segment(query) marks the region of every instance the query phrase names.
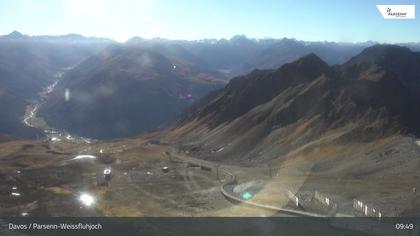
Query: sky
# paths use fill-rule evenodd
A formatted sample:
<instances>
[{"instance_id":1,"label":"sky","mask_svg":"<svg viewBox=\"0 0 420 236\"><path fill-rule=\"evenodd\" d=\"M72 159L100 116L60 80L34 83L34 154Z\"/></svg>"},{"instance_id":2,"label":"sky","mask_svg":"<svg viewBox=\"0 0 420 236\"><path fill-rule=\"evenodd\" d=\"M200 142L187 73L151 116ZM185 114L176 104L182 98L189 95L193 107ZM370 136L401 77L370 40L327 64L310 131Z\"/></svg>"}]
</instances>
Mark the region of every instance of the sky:
<instances>
[{"instance_id":1,"label":"sky","mask_svg":"<svg viewBox=\"0 0 420 236\"><path fill-rule=\"evenodd\" d=\"M182 39L191 40L208 38L217 39L224 38L228 39L235 35L245 35L250 38L281 38L285 37L308 41L326 41L355 42L372 41L393 43L400 42L420 42L420 14L415 20L385 20L376 8L376 4L413 4L420 8L420 0L353 0L349 1L339 0L0 0L0 35L8 34L15 30L28 35L59 35L73 33L89 36L106 37L122 42L134 36L149 38L158 37L172 39Z\"/></svg>"}]
</instances>

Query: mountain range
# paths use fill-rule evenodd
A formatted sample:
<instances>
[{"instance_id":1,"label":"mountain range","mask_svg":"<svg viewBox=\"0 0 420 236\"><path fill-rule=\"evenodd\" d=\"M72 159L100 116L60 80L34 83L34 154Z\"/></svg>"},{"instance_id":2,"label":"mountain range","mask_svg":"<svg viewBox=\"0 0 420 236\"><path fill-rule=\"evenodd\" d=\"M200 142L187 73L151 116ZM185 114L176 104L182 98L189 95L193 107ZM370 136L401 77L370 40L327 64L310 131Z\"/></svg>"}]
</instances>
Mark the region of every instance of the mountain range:
<instances>
[{"instance_id":1,"label":"mountain range","mask_svg":"<svg viewBox=\"0 0 420 236\"><path fill-rule=\"evenodd\" d=\"M105 38L86 37L75 34L56 36L28 36L15 31L8 35L0 36L0 95L3 101L0 110L5 113L0 121L0 132L15 136L34 136L38 131L23 125L22 120L27 105L37 99L39 92L48 85L59 79L55 90L41 107L39 113L51 126L88 137L101 138L117 138L131 136L161 127L177 119L187 109L193 104L196 109L207 100L199 100L205 96L210 97L220 93L220 89L233 77L223 91L233 91L228 100L221 100L217 102L233 105L216 109L227 110L213 118L209 125L214 126L244 114L257 106L267 102L284 89L293 86L307 75L281 75L289 78L291 85L265 81L259 77L272 77L282 69L271 70L292 62L307 54L317 68L327 75L326 81L341 77L340 81L347 81L354 77L369 81L379 79L383 73L380 67L390 71L394 63L393 55L382 61L376 56L350 59L375 44L374 42L356 43L308 42L285 38L281 39L252 39L239 35L230 39L185 41L187 40L146 39L135 37L122 44ZM407 70L398 71L402 84L410 90L410 96L417 97L418 82L405 79L407 74L417 74L417 69L413 66L412 51L407 51L407 59L393 69L402 66ZM418 50L418 43L406 44L411 50ZM208 104L208 111L217 105ZM248 80L259 80L252 84ZM289 73L302 73L298 70Z\"/></svg>"},{"instance_id":2,"label":"mountain range","mask_svg":"<svg viewBox=\"0 0 420 236\"><path fill-rule=\"evenodd\" d=\"M282 158L306 147L319 148L342 146L358 143L370 144L389 137L402 134L417 137L420 133L420 101L418 97L420 93L419 81L420 75L420 53L414 52L407 48L394 45L376 45L367 48L344 64L331 66L313 53L275 69L267 70L255 70L248 74L234 78L222 89L212 93L195 105L174 125L162 134L162 138L174 143L182 149L208 159L239 163L262 162ZM335 158L343 153L334 153Z\"/></svg>"},{"instance_id":3,"label":"mountain range","mask_svg":"<svg viewBox=\"0 0 420 236\"><path fill-rule=\"evenodd\" d=\"M269 69L279 67L285 63L293 61L309 53L315 53L329 64L339 64L344 62L361 51L366 47L374 44L374 42L357 43L313 42L297 41L299 40L286 38L280 39L250 39L243 35L237 35L228 40L224 39L218 40L199 40L195 41L173 40L156 39L148 40L136 37L129 40L124 44L141 46L148 45L154 46L159 45L164 45L168 48L181 47L202 62L213 69L224 73L230 77L248 73L254 69Z\"/></svg>"}]
</instances>

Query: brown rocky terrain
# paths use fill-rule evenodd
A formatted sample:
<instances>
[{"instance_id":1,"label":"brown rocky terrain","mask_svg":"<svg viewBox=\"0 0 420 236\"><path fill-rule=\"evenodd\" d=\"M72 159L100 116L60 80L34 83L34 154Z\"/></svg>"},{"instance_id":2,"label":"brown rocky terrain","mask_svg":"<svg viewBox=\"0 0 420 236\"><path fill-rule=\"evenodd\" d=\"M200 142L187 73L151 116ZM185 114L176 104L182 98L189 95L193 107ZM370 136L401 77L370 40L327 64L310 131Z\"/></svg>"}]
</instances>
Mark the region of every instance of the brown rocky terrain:
<instances>
[{"instance_id":1,"label":"brown rocky terrain","mask_svg":"<svg viewBox=\"0 0 420 236\"><path fill-rule=\"evenodd\" d=\"M194 107L168 131L161 134L162 140L172 143L190 155L230 165L257 166L271 165L280 180L293 178L296 182L288 187L298 192L323 190L342 199L350 210L354 198L361 198L382 209L389 215L412 215L419 206L418 196L411 191L420 186L417 182L419 163L419 150L418 137L420 125L420 104L417 97L418 91L417 85L420 77L418 53L412 52L406 48L389 45L377 45L366 49L361 53L342 65L330 67L315 55L311 54L291 63L285 65L276 70L257 70L245 76L235 78L223 89L210 95L203 101ZM270 186L267 191L284 190L284 185ZM267 193L266 198L274 195Z\"/></svg>"}]
</instances>

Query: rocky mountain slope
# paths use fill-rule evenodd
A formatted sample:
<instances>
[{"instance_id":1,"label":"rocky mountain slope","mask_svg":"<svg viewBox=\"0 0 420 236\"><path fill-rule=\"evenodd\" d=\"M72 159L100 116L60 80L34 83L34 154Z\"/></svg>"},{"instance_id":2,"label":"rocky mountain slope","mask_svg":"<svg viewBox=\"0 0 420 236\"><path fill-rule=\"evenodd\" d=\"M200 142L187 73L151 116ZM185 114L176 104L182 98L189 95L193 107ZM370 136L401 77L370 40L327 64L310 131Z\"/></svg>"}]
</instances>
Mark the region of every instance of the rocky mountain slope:
<instances>
[{"instance_id":1,"label":"rocky mountain slope","mask_svg":"<svg viewBox=\"0 0 420 236\"><path fill-rule=\"evenodd\" d=\"M183 149L205 158L238 163L263 162L271 160L290 160L290 155L298 153L308 147L311 151L333 146L337 150L351 144L368 144L377 143L381 140L398 135L418 136L420 129L420 104L417 97L420 74L420 66L419 53L415 53L406 48L392 45L377 45L368 48L342 65L330 66L314 54L307 55L294 62L284 65L276 70L256 70L249 74L232 79L226 87L210 95L196 105L169 131L162 136L176 143ZM325 154L337 158L344 153L335 153ZM382 147L374 150L381 152ZM374 152L369 149L366 153Z\"/></svg>"},{"instance_id":2,"label":"rocky mountain slope","mask_svg":"<svg viewBox=\"0 0 420 236\"><path fill-rule=\"evenodd\" d=\"M199 67L192 61L164 55L155 50L140 47L124 46L111 46L99 54L89 58L72 70L67 73L55 91L49 98L46 104L42 108L41 113L52 126L62 128L79 135L96 138L112 138L128 136L155 129L161 125L172 120L195 100L215 89L222 87L225 83L225 79L217 72ZM66 100L65 94L67 90L69 96Z\"/></svg>"}]
</instances>

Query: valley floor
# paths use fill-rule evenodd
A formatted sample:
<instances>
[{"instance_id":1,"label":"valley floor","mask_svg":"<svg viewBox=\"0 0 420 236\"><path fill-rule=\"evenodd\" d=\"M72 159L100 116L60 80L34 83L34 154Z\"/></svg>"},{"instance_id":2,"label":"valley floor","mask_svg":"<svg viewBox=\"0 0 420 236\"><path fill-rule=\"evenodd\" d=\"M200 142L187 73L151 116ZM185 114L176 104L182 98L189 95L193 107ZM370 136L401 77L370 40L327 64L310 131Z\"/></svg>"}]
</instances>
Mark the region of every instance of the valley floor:
<instances>
[{"instance_id":1,"label":"valley floor","mask_svg":"<svg viewBox=\"0 0 420 236\"><path fill-rule=\"evenodd\" d=\"M222 176L218 179L214 172L195 167L188 166L185 162L178 159L172 158L165 146L153 145L145 141L133 140L125 140L111 143L79 144L67 142L16 141L0 143L0 175L2 182L0 189L0 216L163 216L268 216L275 212L234 204L225 199L220 192L220 185L224 180ZM103 172L105 168L111 168L113 173L112 178L108 183L104 180ZM97 159L72 159L82 153L89 153L95 155ZM92 204L88 204L81 199L83 195L92 197ZM168 167L169 171L165 173L162 167Z\"/></svg>"},{"instance_id":2,"label":"valley floor","mask_svg":"<svg viewBox=\"0 0 420 236\"><path fill-rule=\"evenodd\" d=\"M230 200L221 194L221 186L230 180L229 173L235 176L237 183L229 189L230 194L249 202L325 215L350 216L365 216L365 207L370 209L370 216L388 216L417 215L420 204L420 199L416 191L419 187L416 170L415 161L411 163L413 170L405 167L408 172L398 172L400 167L386 168L377 172L367 173L371 168L360 167L350 175L336 167L334 171L316 172L315 164L308 166L307 162L275 163L271 169L264 165L243 167L211 162L192 157L166 144L157 142L149 137L82 144L73 142L27 141L11 141L0 143L0 178L2 182L0 186L0 216L179 216L292 216L289 214L251 206ZM112 168L112 178L108 183L105 179L103 172L105 168ZM93 154L97 159L73 159L80 154ZM92 197L91 203L86 203L82 198L83 194ZM363 210L353 206L355 200L362 202ZM328 205L319 200L319 196L330 199ZM293 201L294 196L299 198L299 204ZM243 195L248 192L249 198ZM168 167L167 172L162 169Z\"/></svg>"}]
</instances>

